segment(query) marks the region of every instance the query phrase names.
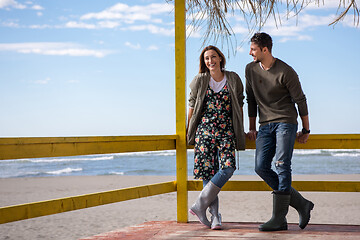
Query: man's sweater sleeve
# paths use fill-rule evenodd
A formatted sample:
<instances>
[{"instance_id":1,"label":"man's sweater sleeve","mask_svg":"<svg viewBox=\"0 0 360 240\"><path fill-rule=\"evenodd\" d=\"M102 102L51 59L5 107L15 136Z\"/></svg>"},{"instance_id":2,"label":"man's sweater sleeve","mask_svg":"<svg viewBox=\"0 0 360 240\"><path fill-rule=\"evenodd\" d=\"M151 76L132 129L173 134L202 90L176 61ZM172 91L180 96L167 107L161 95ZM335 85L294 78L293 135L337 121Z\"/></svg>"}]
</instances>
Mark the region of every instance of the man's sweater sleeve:
<instances>
[{"instance_id":1,"label":"man's sweater sleeve","mask_svg":"<svg viewBox=\"0 0 360 240\"><path fill-rule=\"evenodd\" d=\"M286 81L286 85L292 98L294 101L298 106L299 115L302 116L307 116L308 114L307 100L305 94L303 93L299 78L296 72L291 68L287 73Z\"/></svg>"}]
</instances>

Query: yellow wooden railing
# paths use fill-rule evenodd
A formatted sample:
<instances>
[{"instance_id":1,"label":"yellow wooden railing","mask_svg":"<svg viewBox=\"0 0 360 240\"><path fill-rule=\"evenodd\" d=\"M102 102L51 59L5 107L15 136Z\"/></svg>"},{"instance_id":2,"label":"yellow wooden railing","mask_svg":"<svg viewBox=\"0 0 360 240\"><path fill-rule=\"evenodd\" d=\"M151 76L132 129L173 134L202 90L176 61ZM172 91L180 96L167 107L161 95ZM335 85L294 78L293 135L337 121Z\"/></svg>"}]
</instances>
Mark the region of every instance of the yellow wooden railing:
<instances>
[{"instance_id":1,"label":"yellow wooden railing","mask_svg":"<svg viewBox=\"0 0 360 240\"><path fill-rule=\"evenodd\" d=\"M0 223L4 223L75 210L138 198L173 192L177 191L177 221L182 222L188 222L187 206L188 198L188 191L201 191L202 185L200 181L187 181L187 174L186 117L186 105L185 101L186 77L186 59L185 0L175 0L175 70L176 108L176 135L150 136L97 137L73 137L51 138L0 138L0 160L8 159L50 157L129 152L147 151L170 150L176 149L176 181L122 189L32 203L28 203L14 206L0 207ZM310 149L360 149L360 134L346 134L344 135L311 135L307 144L295 144L295 148ZM301 191L309 191L360 192L360 181L294 181L292 185ZM223 191L269 191L269 187L263 181L230 181L224 186ZM255 142L247 142L246 149L255 148Z\"/></svg>"},{"instance_id":2,"label":"yellow wooden railing","mask_svg":"<svg viewBox=\"0 0 360 240\"><path fill-rule=\"evenodd\" d=\"M188 191L198 191L202 189L202 185L201 181L191 181L187 180L187 161L185 152L184 159L180 158L177 154L177 180L173 182L168 182L102 192L32 203L4 207L0 208L0 223L4 223L59 213L107 204L172 192L177 192L177 197L178 205L177 209L179 222L187 222L188 218L187 211L187 195ZM176 149L180 140L176 135L164 135L160 136L140 136L108 137L74 137L52 138L0 138L0 160L8 159L67 156L93 154L100 154L145 151L170 150ZM307 144L295 144L295 148L310 149L356 149L360 148L360 134L345 134L343 135L311 135ZM360 182L356 181L294 181L292 185L300 191L319 191L342 192L360 192ZM269 191L270 189L263 181L230 181L223 187L223 191ZM246 142L246 149L253 149L255 146L254 142ZM179 191L179 181L181 177L183 182L183 192Z\"/></svg>"}]
</instances>

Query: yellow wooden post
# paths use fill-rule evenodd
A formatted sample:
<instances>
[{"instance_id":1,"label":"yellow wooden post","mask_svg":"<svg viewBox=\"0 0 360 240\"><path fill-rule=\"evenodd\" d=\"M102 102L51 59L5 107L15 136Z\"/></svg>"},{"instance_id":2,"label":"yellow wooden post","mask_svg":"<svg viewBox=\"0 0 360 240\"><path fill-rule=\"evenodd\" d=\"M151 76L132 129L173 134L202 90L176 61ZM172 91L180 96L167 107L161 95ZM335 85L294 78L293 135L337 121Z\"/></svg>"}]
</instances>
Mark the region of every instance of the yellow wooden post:
<instances>
[{"instance_id":1,"label":"yellow wooden post","mask_svg":"<svg viewBox=\"0 0 360 240\"><path fill-rule=\"evenodd\" d=\"M177 180L177 222L188 222L188 216L187 211L188 205L187 176L187 159L186 136L186 98L185 94L186 80L186 27L185 23L186 21L185 0L175 0L175 69L176 107L176 133L178 137L176 144L176 158Z\"/></svg>"}]
</instances>

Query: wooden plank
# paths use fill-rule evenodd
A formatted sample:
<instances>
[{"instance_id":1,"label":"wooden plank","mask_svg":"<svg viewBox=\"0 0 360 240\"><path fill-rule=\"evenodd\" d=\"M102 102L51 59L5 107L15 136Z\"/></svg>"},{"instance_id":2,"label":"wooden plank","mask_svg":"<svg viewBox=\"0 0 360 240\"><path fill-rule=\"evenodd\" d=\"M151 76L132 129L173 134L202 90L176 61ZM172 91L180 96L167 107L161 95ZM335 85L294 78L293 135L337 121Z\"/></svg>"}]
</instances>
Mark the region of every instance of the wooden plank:
<instances>
[{"instance_id":1,"label":"wooden plank","mask_svg":"<svg viewBox=\"0 0 360 240\"><path fill-rule=\"evenodd\" d=\"M297 149L360 149L360 134L310 134L308 142L305 144L301 144L297 142L296 142L294 147Z\"/></svg>"},{"instance_id":2,"label":"wooden plank","mask_svg":"<svg viewBox=\"0 0 360 240\"><path fill-rule=\"evenodd\" d=\"M176 191L176 181L167 182L149 185L128 188L103 192L70 197L57 199L38 202L18 205L5 207L0 207L0 224L10 222L32 218L54 214L97 206L134 199L167 193Z\"/></svg>"},{"instance_id":3,"label":"wooden plank","mask_svg":"<svg viewBox=\"0 0 360 240\"><path fill-rule=\"evenodd\" d=\"M299 191L306 191L325 192L360 192L360 181L292 181L292 186Z\"/></svg>"},{"instance_id":4,"label":"wooden plank","mask_svg":"<svg viewBox=\"0 0 360 240\"><path fill-rule=\"evenodd\" d=\"M32 138L0 138L0 160L9 159L30 158L49 157L70 156L94 154L101 154L127 152L149 151L166 150L172 150L176 148L177 135L156 135L154 136L130 136L96 137L60 137L54 138L50 137ZM319 135L311 135L307 144L295 144L295 148L300 149L360 149L360 134L323 134ZM251 149L255 148L255 141L249 141L245 144L247 149ZM188 146L189 149L194 146Z\"/></svg>"},{"instance_id":5,"label":"wooden plank","mask_svg":"<svg viewBox=\"0 0 360 240\"><path fill-rule=\"evenodd\" d=\"M80 155L99 154L117 153L126 152L152 151L163 150L175 150L177 135L160 135L158 136L129 136L107 137L72 137L44 138L0 138L0 160L9 159L34 158L47 157L72 156Z\"/></svg>"},{"instance_id":6,"label":"wooden plank","mask_svg":"<svg viewBox=\"0 0 360 240\"><path fill-rule=\"evenodd\" d=\"M328 192L360 192L360 181L293 181L292 186L299 191L305 191ZM221 190L224 191L273 191L264 181L228 181ZM193 180L188 182L188 191L202 191L202 181Z\"/></svg>"},{"instance_id":7,"label":"wooden plank","mask_svg":"<svg viewBox=\"0 0 360 240\"><path fill-rule=\"evenodd\" d=\"M301 144L296 142L294 146L295 149L360 149L360 134L310 134L308 142L305 144ZM246 149L256 149L255 141L251 141L246 138ZM187 149L192 149L195 147L191 144Z\"/></svg>"}]
</instances>

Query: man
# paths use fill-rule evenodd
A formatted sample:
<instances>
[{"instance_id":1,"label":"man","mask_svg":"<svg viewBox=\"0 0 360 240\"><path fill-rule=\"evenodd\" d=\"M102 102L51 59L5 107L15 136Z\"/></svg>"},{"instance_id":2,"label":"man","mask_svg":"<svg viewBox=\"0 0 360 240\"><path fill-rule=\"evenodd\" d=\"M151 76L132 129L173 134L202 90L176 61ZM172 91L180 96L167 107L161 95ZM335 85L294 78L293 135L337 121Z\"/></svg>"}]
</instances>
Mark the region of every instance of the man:
<instances>
[{"instance_id":1,"label":"man","mask_svg":"<svg viewBox=\"0 0 360 240\"><path fill-rule=\"evenodd\" d=\"M250 140L256 140L255 172L273 189L273 209L272 218L267 222L259 226L259 231L270 231L287 230L287 225L286 216L288 212L289 205L295 208L299 214L299 224L300 228L304 229L310 220L310 212L315 205L301 196L301 194L291 187L291 161L295 139L302 143L306 143L310 134L308 112L306 98L301 87L298 76L294 70L284 62L272 56L272 39L267 33L256 33L251 39L250 54L255 60L248 64L245 71L246 79L246 90L248 106L249 122L249 131L247 135ZM302 123L302 131L297 134L297 118L298 114L295 105L296 102ZM257 109L259 112L259 132L256 131L256 125ZM276 172L271 169L272 158L275 157L275 164Z\"/></svg>"}]
</instances>

